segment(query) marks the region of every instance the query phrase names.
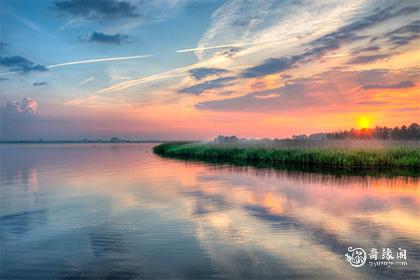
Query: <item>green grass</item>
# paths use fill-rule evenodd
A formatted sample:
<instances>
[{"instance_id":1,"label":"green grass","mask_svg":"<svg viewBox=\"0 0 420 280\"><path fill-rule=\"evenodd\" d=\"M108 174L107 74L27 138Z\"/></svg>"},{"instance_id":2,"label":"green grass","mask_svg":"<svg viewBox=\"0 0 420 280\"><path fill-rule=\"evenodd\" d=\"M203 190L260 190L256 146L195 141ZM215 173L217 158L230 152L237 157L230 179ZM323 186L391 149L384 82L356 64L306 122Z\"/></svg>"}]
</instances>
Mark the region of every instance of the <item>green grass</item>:
<instances>
[{"instance_id":1,"label":"green grass","mask_svg":"<svg viewBox=\"0 0 420 280\"><path fill-rule=\"evenodd\" d=\"M399 167L420 168L420 148L416 145L408 145L405 147L401 145L374 147L367 145L367 148L353 145L350 149L347 145L324 145L318 147L312 143L309 146L304 143L297 147L295 142L288 145L271 145L255 144L251 145L245 144L223 144L225 145L198 143L166 143L154 147L154 152L162 156L178 158L202 160L215 160L228 162L238 161L271 163L272 165L289 163L300 165L323 166L346 167Z\"/></svg>"}]
</instances>

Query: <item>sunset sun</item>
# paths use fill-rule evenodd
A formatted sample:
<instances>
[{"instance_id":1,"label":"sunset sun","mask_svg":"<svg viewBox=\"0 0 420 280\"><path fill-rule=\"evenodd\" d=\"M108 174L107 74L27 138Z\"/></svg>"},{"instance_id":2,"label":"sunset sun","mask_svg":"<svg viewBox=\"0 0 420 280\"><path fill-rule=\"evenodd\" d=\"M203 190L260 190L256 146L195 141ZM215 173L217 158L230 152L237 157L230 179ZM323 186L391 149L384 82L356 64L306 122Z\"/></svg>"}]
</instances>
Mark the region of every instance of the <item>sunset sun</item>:
<instances>
[{"instance_id":1,"label":"sunset sun","mask_svg":"<svg viewBox=\"0 0 420 280\"><path fill-rule=\"evenodd\" d=\"M359 129L365 129L370 128L371 122L369 118L365 117L362 117L358 119L358 125Z\"/></svg>"}]
</instances>

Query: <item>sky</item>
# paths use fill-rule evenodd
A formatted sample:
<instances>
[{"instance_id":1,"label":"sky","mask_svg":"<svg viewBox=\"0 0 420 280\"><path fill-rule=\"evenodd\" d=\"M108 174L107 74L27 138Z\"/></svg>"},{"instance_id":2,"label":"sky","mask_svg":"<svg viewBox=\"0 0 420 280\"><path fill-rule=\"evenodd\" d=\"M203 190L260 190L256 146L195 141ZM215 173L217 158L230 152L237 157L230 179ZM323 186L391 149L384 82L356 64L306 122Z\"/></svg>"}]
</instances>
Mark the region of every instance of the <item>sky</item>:
<instances>
[{"instance_id":1,"label":"sky","mask_svg":"<svg viewBox=\"0 0 420 280\"><path fill-rule=\"evenodd\" d=\"M361 123L370 126L400 126L420 121L420 1L354 0L293 1L283 0L250 1L242 0L159 0L150 1L122 0L84 1L80 0L6 1L0 1L0 106L2 139L68 139L121 137L131 139L210 139L220 134L260 138L264 137L277 138L357 127Z\"/></svg>"}]
</instances>

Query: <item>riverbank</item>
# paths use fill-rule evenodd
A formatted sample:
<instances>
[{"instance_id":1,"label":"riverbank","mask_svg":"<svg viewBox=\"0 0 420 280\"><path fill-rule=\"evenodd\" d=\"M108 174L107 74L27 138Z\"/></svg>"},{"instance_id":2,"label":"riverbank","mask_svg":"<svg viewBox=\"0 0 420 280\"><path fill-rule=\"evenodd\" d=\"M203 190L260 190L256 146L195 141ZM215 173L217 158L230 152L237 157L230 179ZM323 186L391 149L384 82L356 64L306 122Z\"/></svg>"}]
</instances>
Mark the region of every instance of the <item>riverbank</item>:
<instances>
[{"instance_id":1,"label":"riverbank","mask_svg":"<svg viewBox=\"0 0 420 280\"><path fill-rule=\"evenodd\" d=\"M420 148L416 145L394 146L371 147L366 144L367 148L360 146L350 145L346 146L335 145L335 141L332 145L312 145L292 143L288 146L284 145L270 145L256 144L252 145L240 144L185 143L165 143L154 147L153 151L157 154L168 157L188 159L205 160L216 160L228 163L235 161L249 162L249 164L262 162L272 164L283 164L287 163L300 165L340 167L379 167L383 168L390 167L397 167L420 168Z\"/></svg>"}]
</instances>

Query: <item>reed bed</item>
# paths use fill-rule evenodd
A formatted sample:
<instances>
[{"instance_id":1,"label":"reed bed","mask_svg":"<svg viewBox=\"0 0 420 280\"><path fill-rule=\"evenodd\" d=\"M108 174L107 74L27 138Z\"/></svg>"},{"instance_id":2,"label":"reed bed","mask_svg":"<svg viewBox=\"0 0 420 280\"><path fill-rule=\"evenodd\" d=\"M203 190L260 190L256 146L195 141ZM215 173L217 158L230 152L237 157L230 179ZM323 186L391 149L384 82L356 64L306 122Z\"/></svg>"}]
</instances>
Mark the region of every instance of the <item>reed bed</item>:
<instances>
[{"instance_id":1,"label":"reed bed","mask_svg":"<svg viewBox=\"0 0 420 280\"><path fill-rule=\"evenodd\" d=\"M401 167L420 168L420 146L418 141L373 141L367 140L363 141L337 141L333 140L315 141L300 141L292 140L264 143L236 143L226 144L204 143L167 143L159 145L153 148L155 153L163 156L203 160L220 160L228 162L237 161L262 162L275 164L280 163L290 163L302 165L311 165L345 167Z\"/></svg>"}]
</instances>

